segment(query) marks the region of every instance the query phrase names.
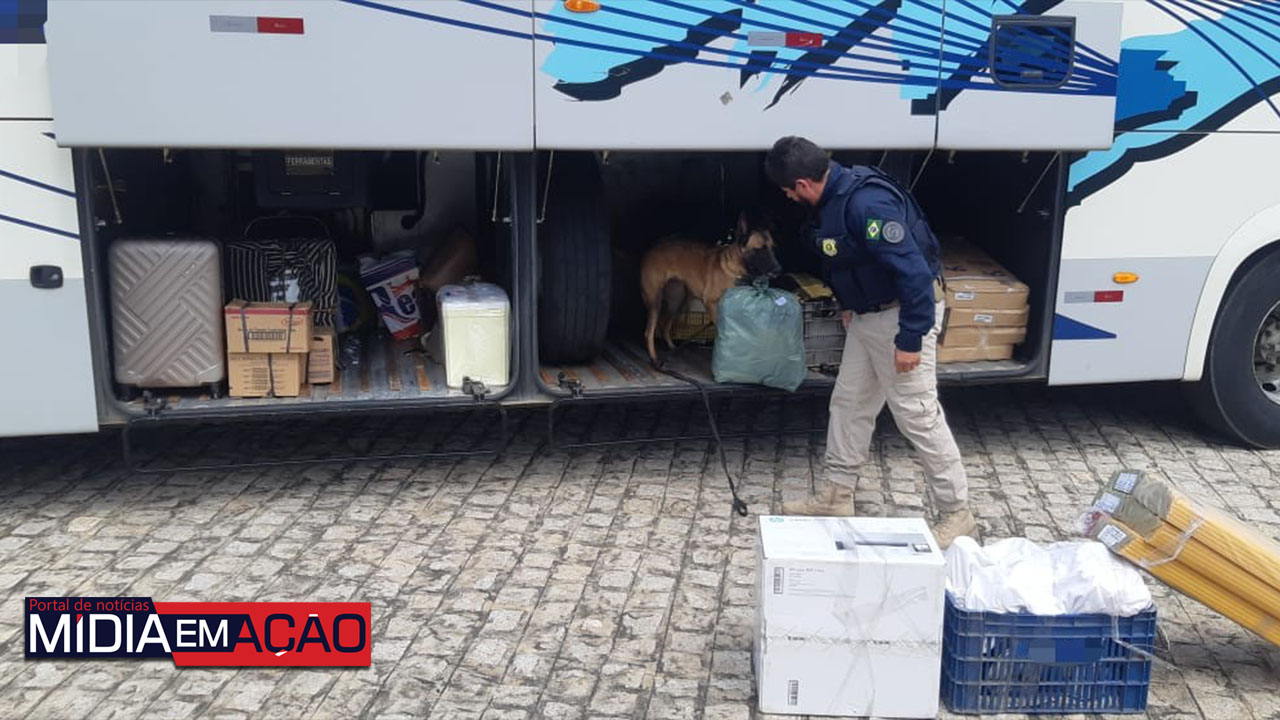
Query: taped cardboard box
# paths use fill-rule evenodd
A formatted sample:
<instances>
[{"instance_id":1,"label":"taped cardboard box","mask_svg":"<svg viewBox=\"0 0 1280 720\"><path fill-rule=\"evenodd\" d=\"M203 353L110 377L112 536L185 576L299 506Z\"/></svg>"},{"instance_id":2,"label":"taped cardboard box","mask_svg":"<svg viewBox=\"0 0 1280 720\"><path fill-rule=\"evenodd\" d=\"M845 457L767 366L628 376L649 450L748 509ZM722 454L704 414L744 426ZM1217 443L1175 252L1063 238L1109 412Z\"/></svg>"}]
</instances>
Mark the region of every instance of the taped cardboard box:
<instances>
[{"instance_id":1,"label":"taped cardboard box","mask_svg":"<svg viewBox=\"0 0 1280 720\"><path fill-rule=\"evenodd\" d=\"M940 345L937 349L937 364L964 362L1007 360L1013 357L1014 345L999 345L956 347L945 347Z\"/></svg>"},{"instance_id":2,"label":"taped cardboard box","mask_svg":"<svg viewBox=\"0 0 1280 720\"><path fill-rule=\"evenodd\" d=\"M300 394L307 365L307 353L228 353L229 395L233 397L295 397Z\"/></svg>"},{"instance_id":3,"label":"taped cardboard box","mask_svg":"<svg viewBox=\"0 0 1280 720\"><path fill-rule=\"evenodd\" d=\"M946 564L926 523L920 519L761 516L758 524L757 619L754 638L754 660L761 713L918 718L934 718L938 710L938 692L921 692L921 688L939 687Z\"/></svg>"},{"instance_id":4,"label":"taped cardboard box","mask_svg":"<svg viewBox=\"0 0 1280 720\"><path fill-rule=\"evenodd\" d=\"M979 308L955 308L947 307L947 327L1026 327L1029 317L1029 306L1016 310L1002 310Z\"/></svg>"},{"instance_id":5,"label":"taped cardboard box","mask_svg":"<svg viewBox=\"0 0 1280 720\"><path fill-rule=\"evenodd\" d=\"M332 328L318 328L312 335L310 340L308 357L307 382L312 385L333 383L335 376L335 366L336 334Z\"/></svg>"},{"instance_id":6,"label":"taped cardboard box","mask_svg":"<svg viewBox=\"0 0 1280 720\"><path fill-rule=\"evenodd\" d=\"M1028 305L1029 288L988 255L974 246L962 240L952 240L943 247L942 257L943 275L946 288L946 303L949 308L970 308L988 310L1021 310Z\"/></svg>"},{"instance_id":7,"label":"taped cardboard box","mask_svg":"<svg viewBox=\"0 0 1280 720\"><path fill-rule=\"evenodd\" d=\"M224 309L228 353L288 353L305 355L309 349L309 341L312 334L312 308L309 302L292 303L278 302L250 302L237 299L227 304Z\"/></svg>"},{"instance_id":8,"label":"taped cardboard box","mask_svg":"<svg viewBox=\"0 0 1280 720\"><path fill-rule=\"evenodd\" d=\"M946 347L982 347L992 345L1016 345L1025 341L1027 331L1025 326L1015 327L954 327L948 326L939 343Z\"/></svg>"}]
</instances>

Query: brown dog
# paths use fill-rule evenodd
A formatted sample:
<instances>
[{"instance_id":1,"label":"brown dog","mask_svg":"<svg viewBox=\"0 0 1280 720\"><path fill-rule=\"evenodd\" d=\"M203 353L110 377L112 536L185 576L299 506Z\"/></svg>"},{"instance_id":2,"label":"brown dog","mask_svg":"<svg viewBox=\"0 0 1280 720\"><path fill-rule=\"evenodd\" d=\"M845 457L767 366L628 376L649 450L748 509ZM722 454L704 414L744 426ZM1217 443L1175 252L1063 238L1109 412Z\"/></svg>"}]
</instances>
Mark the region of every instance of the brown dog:
<instances>
[{"instance_id":1,"label":"brown dog","mask_svg":"<svg viewBox=\"0 0 1280 720\"><path fill-rule=\"evenodd\" d=\"M690 294L698 298L706 308L712 324L716 323L719 299L742 278L749 275L772 275L781 269L773 251L774 243L772 232L763 226L753 228L744 214L739 217L734 244L711 246L677 236L665 239L650 249L641 261L641 289L648 316L645 334L646 346L652 362L657 363L655 335L660 317L665 312L662 335L669 349L674 349L671 331Z\"/></svg>"}]
</instances>

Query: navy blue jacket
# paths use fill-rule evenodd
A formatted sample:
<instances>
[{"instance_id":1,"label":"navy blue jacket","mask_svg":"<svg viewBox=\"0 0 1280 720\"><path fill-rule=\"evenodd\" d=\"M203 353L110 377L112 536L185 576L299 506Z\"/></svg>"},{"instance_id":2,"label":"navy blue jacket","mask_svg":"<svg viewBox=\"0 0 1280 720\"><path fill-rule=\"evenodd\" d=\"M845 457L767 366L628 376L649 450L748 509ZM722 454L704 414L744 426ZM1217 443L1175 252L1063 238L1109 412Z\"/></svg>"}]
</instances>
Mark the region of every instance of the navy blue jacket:
<instances>
[{"instance_id":1,"label":"navy blue jacket","mask_svg":"<svg viewBox=\"0 0 1280 720\"><path fill-rule=\"evenodd\" d=\"M935 323L934 279L940 274L939 245L922 211L907 190L876 168L863 166L843 167L833 161L815 219L807 229L807 243L822 259L824 277L842 307L860 314L875 311L896 300L900 307L899 331L895 338L895 347L906 352L920 352L923 338Z\"/></svg>"}]
</instances>

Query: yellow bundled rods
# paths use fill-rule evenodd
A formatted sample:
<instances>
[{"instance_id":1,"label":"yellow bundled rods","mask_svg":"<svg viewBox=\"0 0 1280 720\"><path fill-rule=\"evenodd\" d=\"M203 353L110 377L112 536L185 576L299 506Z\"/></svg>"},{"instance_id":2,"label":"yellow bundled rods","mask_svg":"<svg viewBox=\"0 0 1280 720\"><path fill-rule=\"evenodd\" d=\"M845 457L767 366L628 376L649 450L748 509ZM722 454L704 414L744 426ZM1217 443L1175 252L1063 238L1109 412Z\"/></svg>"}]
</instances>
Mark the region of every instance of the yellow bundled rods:
<instances>
[{"instance_id":1,"label":"yellow bundled rods","mask_svg":"<svg viewBox=\"0 0 1280 720\"><path fill-rule=\"evenodd\" d=\"M1115 473L1107 487L1099 494L1089 515L1088 534L1174 589L1198 601L1280 647L1280 546L1237 522L1218 510L1200 505L1163 480L1128 470Z\"/></svg>"}]
</instances>

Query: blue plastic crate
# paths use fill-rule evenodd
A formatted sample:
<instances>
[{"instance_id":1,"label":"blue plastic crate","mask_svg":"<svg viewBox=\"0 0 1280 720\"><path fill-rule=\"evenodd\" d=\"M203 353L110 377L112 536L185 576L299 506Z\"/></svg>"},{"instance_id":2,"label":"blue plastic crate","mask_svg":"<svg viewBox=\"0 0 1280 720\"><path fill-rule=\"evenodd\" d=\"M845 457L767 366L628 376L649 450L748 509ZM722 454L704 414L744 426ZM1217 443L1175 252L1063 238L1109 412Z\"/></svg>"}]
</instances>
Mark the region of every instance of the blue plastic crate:
<instances>
[{"instance_id":1,"label":"blue plastic crate","mask_svg":"<svg viewBox=\"0 0 1280 720\"><path fill-rule=\"evenodd\" d=\"M1116 642L1114 638L1149 653L1153 651L1156 632L1155 608L1131 617L1114 619L1106 615L1041 616L1024 613L987 613L960 610L948 594L944 622L942 698L952 712L967 714L992 713L1141 713L1147 708L1152 660Z\"/></svg>"}]
</instances>

